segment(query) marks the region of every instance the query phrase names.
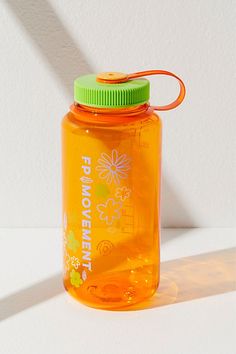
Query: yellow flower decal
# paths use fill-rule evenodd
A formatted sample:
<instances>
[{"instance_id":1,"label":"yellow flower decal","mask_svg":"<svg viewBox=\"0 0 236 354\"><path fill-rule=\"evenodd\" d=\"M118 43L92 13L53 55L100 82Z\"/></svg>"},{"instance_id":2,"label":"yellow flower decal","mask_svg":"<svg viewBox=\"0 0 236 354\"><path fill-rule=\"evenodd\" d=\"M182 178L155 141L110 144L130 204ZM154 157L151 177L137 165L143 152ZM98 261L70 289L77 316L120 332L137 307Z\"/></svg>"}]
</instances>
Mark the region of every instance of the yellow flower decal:
<instances>
[{"instance_id":1,"label":"yellow flower decal","mask_svg":"<svg viewBox=\"0 0 236 354\"><path fill-rule=\"evenodd\" d=\"M117 202L113 199L109 199L103 204L101 204L97 205L97 209L99 213L99 218L103 221L105 221L107 225L112 225L114 221L115 220L120 218L120 211L122 204L121 202Z\"/></svg>"},{"instance_id":2,"label":"yellow flower decal","mask_svg":"<svg viewBox=\"0 0 236 354\"><path fill-rule=\"evenodd\" d=\"M120 188L118 188L117 187L116 192L115 196L123 202L130 197L131 190L125 186L124 186Z\"/></svg>"},{"instance_id":3,"label":"yellow flower decal","mask_svg":"<svg viewBox=\"0 0 236 354\"><path fill-rule=\"evenodd\" d=\"M76 239L73 231L70 231L67 237L68 237L68 242L67 244L68 248L74 252L76 252L78 250L79 246L79 241L77 240Z\"/></svg>"},{"instance_id":4,"label":"yellow flower decal","mask_svg":"<svg viewBox=\"0 0 236 354\"><path fill-rule=\"evenodd\" d=\"M77 288L79 288L83 283L83 279L82 281L80 273L76 271L73 269L70 273L70 280L71 284Z\"/></svg>"},{"instance_id":5,"label":"yellow flower decal","mask_svg":"<svg viewBox=\"0 0 236 354\"><path fill-rule=\"evenodd\" d=\"M95 187L95 194L97 197L106 198L109 194L110 193L109 189L106 184L97 184Z\"/></svg>"}]
</instances>

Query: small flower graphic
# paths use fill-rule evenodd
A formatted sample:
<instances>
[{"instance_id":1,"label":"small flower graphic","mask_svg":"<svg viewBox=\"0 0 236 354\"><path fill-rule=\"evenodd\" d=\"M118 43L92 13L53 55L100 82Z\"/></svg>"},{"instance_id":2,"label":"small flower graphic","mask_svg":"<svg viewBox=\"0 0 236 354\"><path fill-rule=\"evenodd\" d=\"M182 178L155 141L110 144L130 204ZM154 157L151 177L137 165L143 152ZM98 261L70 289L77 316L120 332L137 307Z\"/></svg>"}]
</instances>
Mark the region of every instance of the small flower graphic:
<instances>
[{"instance_id":1,"label":"small flower graphic","mask_svg":"<svg viewBox=\"0 0 236 354\"><path fill-rule=\"evenodd\" d=\"M72 256L70 260L71 260L71 264L75 269L79 269L78 268L80 264L79 259L77 257L73 256Z\"/></svg>"},{"instance_id":2,"label":"small flower graphic","mask_svg":"<svg viewBox=\"0 0 236 354\"><path fill-rule=\"evenodd\" d=\"M119 154L117 150L113 149L110 156L106 153L102 153L100 158L98 160L98 165L96 169L99 173L99 177L105 180L110 185L113 181L116 185L120 183L120 179L124 179L127 178L128 174L128 170L130 169L130 158L125 154Z\"/></svg>"},{"instance_id":3,"label":"small flower graphic","mask_svg":"<svg viewBox=\"0 0 236 354\"><path fill-rule=\"evenodd\" d=\"M122 204L121 202L117 202L113 199L109 199L105 202L107 203L97 205L97 209L99 213L99 217L100 219L105 221L107 225L112 225L113 221L120 218L120 210L122 206Z\"/></svg>"},{"instance_id":4,"label":"small flower graphic","mask_svg":"<svg viewBox=\"0 0 236 354\"><path fill-rule=\"evenodd\" d=\"M71 284L77 288L79 288L83 283L83 279L82 281L81 276L79 272L77 272L73 269L70 273L70 280Z\"/></svg>"},{"instance_id":5,"label":"small flower graphic","mask_svg":"<svg viewBox=\"0 0 236 354\"><path fill-rule=\"evenodd\" d=\"M74 256L70 257L70 256L66 251L65 253L64 260L64 264L67 271L70 270L71 266L75 268L75 269L79 269L78 268L80 264L79 260L78 258Z\"/></svg>"},{"instance_id":6,"label":"small flower graphic","mask_svg":"<svg viewBox=\"0 0 236 354\"><path fill-rule=\"evenodd\" d=\"M130 189L125 186L124 186L120 188L117 188L116 191L115 196L123 202L130 197L131 191Z\"/></svg>"},{"instance_id":7,"label":"small flower graphic","mask_svg":"<svg viewBox=\"0 0 236 354\"><path fill-rule=\"evenodd\" d=\"M73 231L70 231L67 237L68 239L68 248L72 250L74 252L76 252L78 250L79 246L79 241L77 240L76 239Z\"/></svg>"}]
</instances>

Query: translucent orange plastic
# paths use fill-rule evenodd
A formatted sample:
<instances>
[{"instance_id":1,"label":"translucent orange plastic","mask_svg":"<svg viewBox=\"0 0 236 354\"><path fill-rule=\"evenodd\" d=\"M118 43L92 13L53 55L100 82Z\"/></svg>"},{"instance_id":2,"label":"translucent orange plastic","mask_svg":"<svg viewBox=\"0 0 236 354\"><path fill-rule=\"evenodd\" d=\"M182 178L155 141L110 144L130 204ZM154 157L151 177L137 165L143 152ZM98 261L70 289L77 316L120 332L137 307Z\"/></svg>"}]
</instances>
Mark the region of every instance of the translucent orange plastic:
<instances>
[{"instance_id":1,"label":"translucent orange plastic","mask_svg":"<svg viewBox=\"0 0 236 354\"><path fill-rule=\"evenodd\" d=\"M105 309L117 309L140 302L154 294L159 284L160 261L159 252L160 221L159 214L161 147L161 120L147 104L142 106L119 109L100 109L73 105L70 112L65 116L62 125L63 185L64 233L64 284L67 291L78 300L90 306Z\"/></svg>"}]
</instances>

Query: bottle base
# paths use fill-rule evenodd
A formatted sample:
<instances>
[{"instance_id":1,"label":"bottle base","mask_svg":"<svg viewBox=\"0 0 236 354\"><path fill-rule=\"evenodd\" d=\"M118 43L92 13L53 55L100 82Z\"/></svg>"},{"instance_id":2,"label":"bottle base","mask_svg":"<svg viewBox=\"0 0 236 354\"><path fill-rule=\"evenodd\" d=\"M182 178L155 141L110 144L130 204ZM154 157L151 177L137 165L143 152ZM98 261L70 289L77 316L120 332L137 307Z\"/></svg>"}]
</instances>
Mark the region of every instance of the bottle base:
<instances>
[{"instance_id":1,"label":"bottle base","mask_svg":"<svg viewBox=\"0 0 236 354\"><path fill-rule=\"evenodd\" d=\"M158 287L158 282L153 280L153 276L144 276L139 275L139 280L131 281L125 272L117 274L107 274L102 276L92 277L85 282L78 288L71 286L70 282L65 279L64 284L66 291L77 300L90 307L108 310L121 310L126 307L139 303L154 295Z\"/></svg>"}]
</instances>

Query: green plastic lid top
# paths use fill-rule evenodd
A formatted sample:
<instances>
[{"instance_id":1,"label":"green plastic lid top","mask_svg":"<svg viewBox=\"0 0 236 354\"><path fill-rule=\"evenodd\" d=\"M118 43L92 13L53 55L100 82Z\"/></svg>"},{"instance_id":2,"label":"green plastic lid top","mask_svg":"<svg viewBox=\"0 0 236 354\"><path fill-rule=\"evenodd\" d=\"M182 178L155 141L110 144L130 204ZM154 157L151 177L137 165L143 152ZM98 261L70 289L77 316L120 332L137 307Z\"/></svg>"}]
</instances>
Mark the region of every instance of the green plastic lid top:
<instances>
[{"instance_id":1,"label":"green plastic lid top","mask_svg":"<svg viewBox=\"0 0 236 354\"><path fill-rule=\"evenodd\" d=\"M74 81L74 98L75 102L84 105L103 108L113 108L126 107L144 104L149 101L149 97L150 85L148 80L143 78L139 79L129 80L125 82L121 83L101 83L96 80L97 74L91 74L89 75L81 76Z\"/></svg>"}]
</instances>

